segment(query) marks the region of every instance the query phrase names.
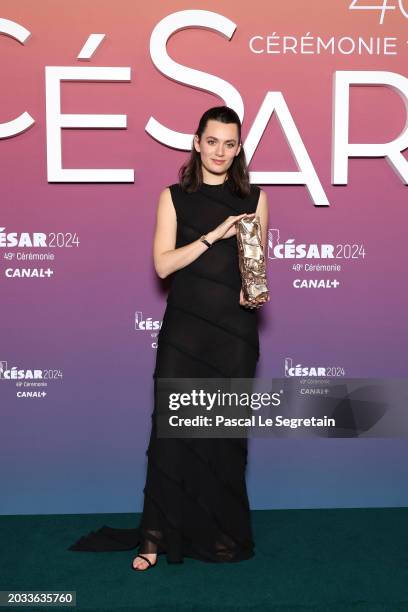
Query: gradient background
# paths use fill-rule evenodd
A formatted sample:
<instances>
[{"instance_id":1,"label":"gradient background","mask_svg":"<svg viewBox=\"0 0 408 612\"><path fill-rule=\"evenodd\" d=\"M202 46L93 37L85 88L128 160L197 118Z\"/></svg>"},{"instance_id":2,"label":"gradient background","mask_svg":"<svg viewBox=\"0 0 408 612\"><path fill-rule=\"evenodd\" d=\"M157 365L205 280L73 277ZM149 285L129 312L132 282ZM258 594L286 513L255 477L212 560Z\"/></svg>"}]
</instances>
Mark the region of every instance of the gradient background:
<instances>
[{"instance_id":1,"label":"gradient background","mask_svg":"<svg viewBox=\"0 0 408 612\"><path fill-rule=\"evenodd\" d=\"M224 101L211 94L169 80L153 66L148 50L152 30L165 15L185 8L218 11L238 24L231 42L215 32L197 28L180 31L171 37L166 50L178 62L223 77L239 90L245 102L244 140L267 91L282 91L331 205L327 208L315 208L304 186L264 186L270 205L270 228L279 228L283 239L294 237L297 242L364 243L367 258L351 263L343 260L342 286L335 290L293 290L290 261L268 260L271 301L262 309L260 377L283 376L283 358L291 356L295 363L344 366L348 377L406 377L407 308L406 273L407 190L385 159L350 159L348 186L330 185L332 101L332 78L335 70L387 70L406 75L408 21L397 11L388 11L382 26L377 11L348 11L349 0L292 0L288 2L148 2L100 0L19 1L1 0L0 17L14 20L33 32L25 47L5 36L0 37L1 121L8 121L27 109L37 122L24 134L0 141L0 224L9 231L78 232L80 248L57 249L53 279L8 279L0 274L1 316L0 360L26 368L62 368L64 381L51 384L43 400L16 399L14 383L0 381L1 423L1 514L141 511L152 403L152 377L155 355L149 332L134 331L134 312L161 320L168 288L155 274L152 259L152 243L158 195L164 187L177 181L177 170L189 153L172 149L153 140L144 130L150 115L177 131L193 133L203 111ZM406 439L275 439L251 440L247 482L252 509L285 508L403 506L408 504L408 447ZM131 66L130 83L62 83L62 113L127 113L127 130L63 130L63 167L135 168L135 184L48 184L46 170L44 65ZM249 37L274 33L298 36L398 36L400 50L397 56L320 55L253 55L248 48ZM350 142L382 142L396 138L405 124L405 107L400 97L384 87L354 87L351 92ZM275 116L271 121L251 163L250 170L297 170ZM107 37L89 64L75 59L90 33L106 33Z\"/></svg>"}]
</instances>

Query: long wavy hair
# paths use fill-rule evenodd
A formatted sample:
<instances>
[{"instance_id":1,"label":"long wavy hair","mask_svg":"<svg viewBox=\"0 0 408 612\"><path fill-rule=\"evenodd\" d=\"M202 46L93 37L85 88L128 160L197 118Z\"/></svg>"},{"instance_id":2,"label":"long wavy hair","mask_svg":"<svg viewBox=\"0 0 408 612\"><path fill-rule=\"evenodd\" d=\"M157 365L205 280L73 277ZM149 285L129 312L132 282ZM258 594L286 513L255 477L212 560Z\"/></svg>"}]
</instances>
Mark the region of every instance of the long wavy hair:
<instances>
[{"instance_id":1,"label":"long wavy hair","mask_svg":"<svg viewBox=\"0 0 408 612\"><path fill-rule=\"evenodd\" d=\"M203 182L202 165L200 153L196 151L193 140L191 154L184 164L180 167L178 175L179 179L179 184L183 191L190 193L198 190ZM242 198L250 194L250 181L244 149L242 145L239 154L235 156L231 165L228 170L228 176L232 192ZM203 133L207 125L208 120L214 120L226 123L233 123L237 125L239 141L241 143L241 123L239 117L235 111L229 107L225 106L217 106L209 109L202 115L195 133L198 137L200 142Z\"/></svg>"}]
</instances>

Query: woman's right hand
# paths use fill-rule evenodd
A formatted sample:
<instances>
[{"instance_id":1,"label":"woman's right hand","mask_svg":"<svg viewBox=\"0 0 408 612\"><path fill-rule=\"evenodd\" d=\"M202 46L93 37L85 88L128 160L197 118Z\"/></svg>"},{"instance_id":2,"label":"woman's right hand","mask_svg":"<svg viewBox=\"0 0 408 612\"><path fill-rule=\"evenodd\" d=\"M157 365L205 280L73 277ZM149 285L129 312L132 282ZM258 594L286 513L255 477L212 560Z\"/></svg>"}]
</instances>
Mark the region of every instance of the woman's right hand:
<instances>
[{"instance_id":1,"label":"woman's right hand","mask_svg":"<svg viewBox=\"0 0 408 612\"><path fill-rule=\"evenodd\" d=\"M236 230L235 223L244 217L252 217L257 213L241 213L243 214L228 217L218 226L212 231L207 233L207 236L210 240L212 244L217 240L229 238L236 234Z\"/></svg>"}]
</instances>

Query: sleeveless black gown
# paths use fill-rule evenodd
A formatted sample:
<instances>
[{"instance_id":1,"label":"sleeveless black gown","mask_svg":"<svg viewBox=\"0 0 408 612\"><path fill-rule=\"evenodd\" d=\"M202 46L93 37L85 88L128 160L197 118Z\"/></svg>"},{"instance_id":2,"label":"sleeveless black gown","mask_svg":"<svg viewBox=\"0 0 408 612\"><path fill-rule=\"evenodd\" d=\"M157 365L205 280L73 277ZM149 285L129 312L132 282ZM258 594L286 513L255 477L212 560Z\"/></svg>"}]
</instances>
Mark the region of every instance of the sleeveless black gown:
<instances>
[{"instance_id":1,"label":"sleeveless black gown","mask_svg":"<svg viewBox=\"0 0 408 612\"><path fill-rule=\"evenodd\" d=\"M140 525L135 529L117 529L106 526L79 539L68 550L91 551L124 550L139 547L138 553L165 553L168 563L182 563L185 556L209 562L229 562L247 559L255 555L245 477L247 458L247 438L162 438L157 436L154 404L150 440L146 454L148 458L143 510ZM190 264L174 273L161 328L159 334L155 369L153 375L156 398L157 378L253 378L259 356L259 344L257 310L251 310L238 304L241 284L236 236L218 241ZM190 194L183 192L177 183L169 186L177 217L177 231L176 248L186 245L212 230L230 215L255 212L261 188L252 184L250 195L242 199L233 193L229 179L220 185L202 184L198 191Z\"/></svg>"}]
</instances>

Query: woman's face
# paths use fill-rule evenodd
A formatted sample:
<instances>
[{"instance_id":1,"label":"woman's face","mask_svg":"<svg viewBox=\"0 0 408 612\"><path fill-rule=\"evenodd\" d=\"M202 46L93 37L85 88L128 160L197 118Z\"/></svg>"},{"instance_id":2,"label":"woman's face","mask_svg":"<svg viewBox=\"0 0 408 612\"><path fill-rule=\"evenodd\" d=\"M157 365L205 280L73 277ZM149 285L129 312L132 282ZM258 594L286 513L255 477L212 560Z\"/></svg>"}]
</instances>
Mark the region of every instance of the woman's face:
<instances>
[{"instance_id":1,"label":"woman's face","mask_svg":"<svg viewBox=\"0 0 408 612\"><path fill-rule=\"evenodd\" d=\"M214 120L208 120L200 142L196 134L194 138L194 144L196 151L200 153L204 173L204 169L213 174L221 175L226 173L233 162L235 156L239 154L241 146L239 142L238 131L238 126L234 123L225 123Z\"/></svg>"}]
</instances>

